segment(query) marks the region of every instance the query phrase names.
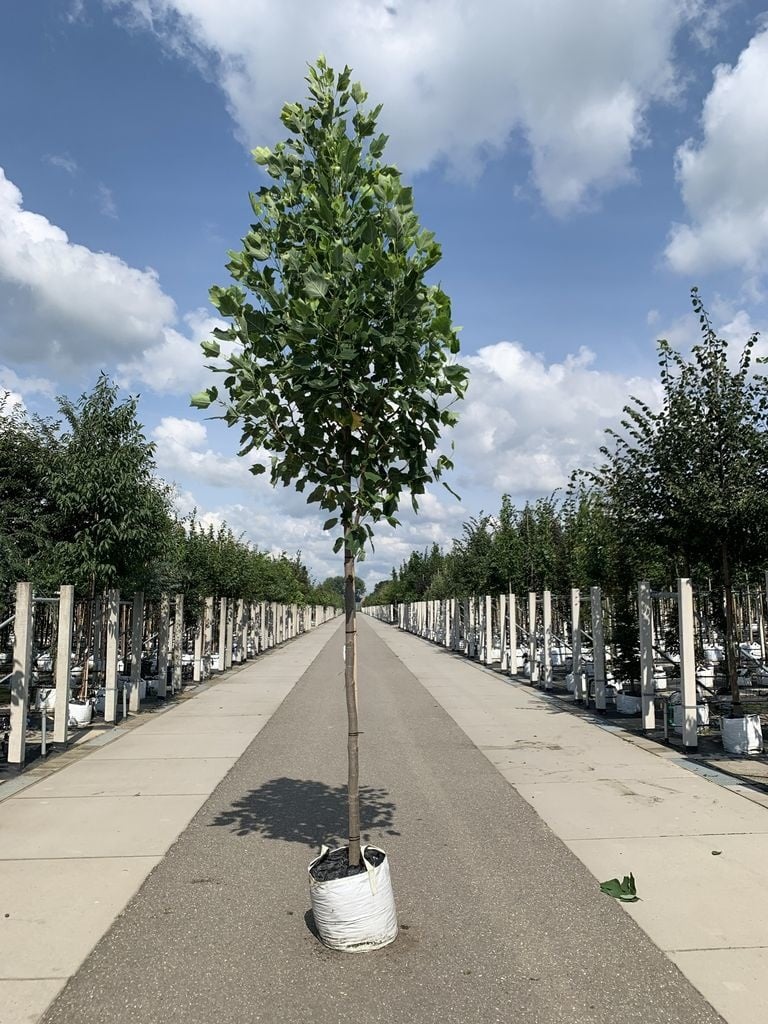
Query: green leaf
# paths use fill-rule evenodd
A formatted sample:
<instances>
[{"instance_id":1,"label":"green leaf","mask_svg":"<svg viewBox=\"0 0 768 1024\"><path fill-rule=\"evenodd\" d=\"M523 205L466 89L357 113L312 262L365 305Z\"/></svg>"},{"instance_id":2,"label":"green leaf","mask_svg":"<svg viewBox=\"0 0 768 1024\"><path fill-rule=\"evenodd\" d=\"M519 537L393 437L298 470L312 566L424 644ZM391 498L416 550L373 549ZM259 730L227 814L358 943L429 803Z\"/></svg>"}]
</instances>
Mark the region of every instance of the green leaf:
<instances>
[{"instance_id":1,"label":"green leaf","mask_svg":"<svg viewBox=\"0 0 768 1024\"><path fill-rule=\"evenodd\" d=\"M359 82L355 82L352 86L350 92L355 103L359 105L367 100L367 93Z\"/></svg>"},{"instance_id":2,"label":"green leaf","mask_svg":"<svg viewBox=\"0 0 768 1024\"><path fill-rule=\"evenodd\" d=\"M190 401L190 407L197 408L203 410L209 408L215 398L211 393L212 389L208 389L199 392L191 396Z\"/></svg>"},{"instance_id":3,"label":"green leaf","mask_svg":"<svg viewBox=\"0 0 768 1024\"><path fill-rule=\"evenodd\" d=\"M221 352L220 344L214 340L204 340L201 344L202 351L206 356L215 358L220 356Z\"/></svg>"},{"instance_id":4,"label":"green leaf","mask_svg":"<svg viewBox=\"0 0 768 1024\"><path fill-rule=\"evenodd\" d=\"M323 525L323 530L329 530L335 527L339 521L338 517L334 517L327 520Z\"/></svg>"},{"instance_id":5,"label":"green leaf","mask_svg":"<svg viewBox=\"0 0 768 1024\"><path fill-rule=\"evenodd\" d=\"M257 147L252 150L252 154L256 163L260 165L264 165L268 162L272 155L272 151L267 147Z\"/></svg>"},{"instance_id":6,"label":"green leaf","mask_svg":"<svg viewBox=\"0 0 768 1024\"><path fill-rule=\"evenodd\" d=\"M328 290L329 282L323 275L316 271L310 271L304 275L303 280L305 292L310 298L315 298L319 299L324 298Z\"/></svg>"},{"instance_id":7,"label":"green leaf","mask_svg":"<svg viewBox=\"0 0 768 1024\"><path fill-rule=\"evenodd\" d=\"M601 891L623 902L634 902L638 900L634 876L631 873L620 882L618 878L614 878L600 884Z\"/></svg>"}]
</instances>

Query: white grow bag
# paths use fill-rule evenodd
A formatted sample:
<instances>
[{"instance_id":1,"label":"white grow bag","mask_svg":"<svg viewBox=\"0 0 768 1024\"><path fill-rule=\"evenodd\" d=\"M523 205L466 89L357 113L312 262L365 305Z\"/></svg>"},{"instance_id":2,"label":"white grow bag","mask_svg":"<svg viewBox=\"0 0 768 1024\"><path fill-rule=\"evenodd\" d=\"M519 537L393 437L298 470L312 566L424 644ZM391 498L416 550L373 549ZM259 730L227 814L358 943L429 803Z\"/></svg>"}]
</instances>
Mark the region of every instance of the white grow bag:
<instances>
[{"instance_id":1,"label":"white grow bag","mask_svg":"<svg viewBox=\"0 0 768 1024\"><path fill-rule=\"evenodd\" d=\"M684 717L684 709L682 704L676 703L672 707L673 728L676 734L682 735L683 731ZM696 709L697 727L705 727L709 725L710 720L708 704L698 704Z\"/></svg>"},{"instance_id":2,"label":"white grow bag","mask_svg":"<svg viewBox=\"0 0 768 1024\"><path fill-rule=\"evenodd\" d=\"M70 702L68 706L68 723L71 728L82 728L91 724L93 712L93 706L90 701L83 704Z\"/></svg>"},{"instance_id":3,"label":"white grow bag","mask_svg":"<svg viewBox=\"0 0 768 1024\"><path fill-rule=\"evenodd\" d=\"M310 897L314 920L323 943L331 948L346 952L364 952L382 947L392 942L397 936L398 926L388 861L385 853L375 847L363 846L360 851L366 870L350 877L317 882L311 875L311 869L331 852L328 847L323 846L320 855L309 864ZM374 868L364 856L366 849L374 849L383 854L384 860Z\"/></svg>"},{"instance_id":4,"label":"white grow bag","mask_svg":"<svg viewBox=\"0 0 768 1024\"><path fill-rule=\"evenodd\" d=\"M763 741L760 715L746 715L738 718L721 718L721 732L724 748L726 752L742 755L747 754L758 754L763 752Z\"/></svg>"},{"instance_id":5,"label":"white grow bag","mask_svg":"<svg viewBox=\"0 0 768 1024\"><path fill-rule=\"evenodd\" d=\"M625 715L639 715L642 711L642 699L638 696L628 694L618 693L616 699L616 707L617 713Z\"/></svg>"}]
</instances>

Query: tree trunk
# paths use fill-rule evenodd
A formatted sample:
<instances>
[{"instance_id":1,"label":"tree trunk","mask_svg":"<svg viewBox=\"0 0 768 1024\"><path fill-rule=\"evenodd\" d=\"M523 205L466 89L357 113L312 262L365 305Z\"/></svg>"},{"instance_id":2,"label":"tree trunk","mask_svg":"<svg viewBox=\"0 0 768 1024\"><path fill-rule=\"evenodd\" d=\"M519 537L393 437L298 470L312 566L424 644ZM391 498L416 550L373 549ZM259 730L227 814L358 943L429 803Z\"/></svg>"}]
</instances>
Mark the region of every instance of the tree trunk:
<instances>
[{"instance_id":1,"label":"tree trunk","mask_svg":"<svg viewBox=\"0 0 768 1024\"><path fill-rule=\"evenodd\" d=\"M345 684L348 724L348 794L349 828L348 842L350 866L355 867L360 864L360 816L359 793L357 671L355 580L355 559L349 546L345 528L344 567L345 637Z\"/></svg>"},{"instance_id":2,"label":"tree trunk","mask_svg":"<svg viewBox=\"0 0 768 1024\"><path fill-rule=\"evenodd\" d=\"M90 597L86 607L86 611L84 633L85 648L83 654L83 672L81 678L81 686L78 696L80 700L86 700L88 696L89 682L89 665L91 646L91 638L94 622L94 611L96 583L95 574L92 574L90 584Z\"/></svg>"},{"instance_id":3,"label":"tree trunk","mask_svg":"<svg viewBox=\"0 0 768 1024\"><path fill-rule=\"evenodd\" d=\"M732 579L730 572L730 563L727 542L723 541L721 545L721 558L723 577L726 625L725 634L725 644L726 666L729 686L732 697L732 709L734 716L741 715L741 704L737 673L737 663Z\"/></svg>"}]
</instances>

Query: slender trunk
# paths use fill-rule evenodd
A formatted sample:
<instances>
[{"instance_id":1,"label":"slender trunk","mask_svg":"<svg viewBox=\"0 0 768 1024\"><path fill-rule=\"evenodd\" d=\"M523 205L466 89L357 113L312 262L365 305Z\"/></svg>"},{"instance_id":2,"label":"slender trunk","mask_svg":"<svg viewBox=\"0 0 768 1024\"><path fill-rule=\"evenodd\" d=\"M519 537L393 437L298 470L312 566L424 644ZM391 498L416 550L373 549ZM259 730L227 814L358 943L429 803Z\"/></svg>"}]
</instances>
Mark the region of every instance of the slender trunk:
<instances>
[{"instance_id":1,"label":"slender trunk","mask_svg":"<svg viewBox=\"0 0 768 1024\"><path fill-rule=\"evenodd\" d=\"M726 626L725 633L725 650L728 681L732 697L732 706L733 714L737 716L741 713L741 702L737 674L737 665L733 592L727 543L723 541L721 545L721 557L724 589Z\"/></svg>"},{"instance_id":2,"label":"slender trunk","mask_svg":"<svg viewBox=\"0 0 768 1024\"><path fill-rule=\"evenodd\" d=\"M360 865L360 813L359 790L357 673L355 582L355 559L349 546L347 533L348 521L345 525L344 567L345 635L345 684L348 724L348 758L349 864L353 867Z\"/></svg>"}]
</instances>

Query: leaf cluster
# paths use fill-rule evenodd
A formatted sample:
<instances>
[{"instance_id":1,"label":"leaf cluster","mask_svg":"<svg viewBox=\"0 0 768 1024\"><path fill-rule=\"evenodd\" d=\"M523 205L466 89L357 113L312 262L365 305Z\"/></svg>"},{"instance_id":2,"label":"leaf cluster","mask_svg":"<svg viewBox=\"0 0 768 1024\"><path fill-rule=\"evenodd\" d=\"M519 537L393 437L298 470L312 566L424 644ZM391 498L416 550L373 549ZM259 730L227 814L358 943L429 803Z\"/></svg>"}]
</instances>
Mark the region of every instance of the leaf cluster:
<instances>
[{"instance_id":1,"label":"leaf cluster","mask_svg":"<svg viewBox=\"0 0 768 1024\"><path fill-rule=\"evenodd\" d=\"M252 457L255 474L269 470L272 484L293 485L330 514L324 529L343 529L349 547L359 555L379 519L396 526L400 499L407 491L416 509L427 484L452 466L449 456L435 453L442 428L456 423L451 404L465 393L467 372L454 361L460 347L447 294L427 277L440 260L441 250L432 233L421 228L410 187L404 186L395 167L381 161L388 138L376 129L380 107L365 109L366 94L347 68L337 76L322 57L308 70L308 102L285 104L280 118L292 135L272 148L254 149L254 157L272 182L251 195L253 222L227 267L235 284L211 288L211 301L230 326L202 346L224 383L193 397L192 404L203 409L221 397L224 420L242 429L241 455Z\"/></svg>"}]
</instances>

